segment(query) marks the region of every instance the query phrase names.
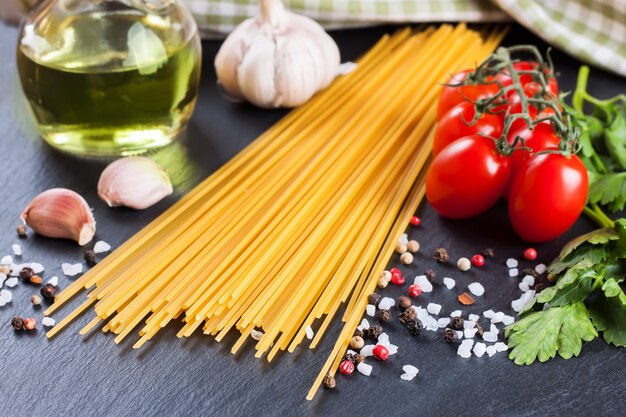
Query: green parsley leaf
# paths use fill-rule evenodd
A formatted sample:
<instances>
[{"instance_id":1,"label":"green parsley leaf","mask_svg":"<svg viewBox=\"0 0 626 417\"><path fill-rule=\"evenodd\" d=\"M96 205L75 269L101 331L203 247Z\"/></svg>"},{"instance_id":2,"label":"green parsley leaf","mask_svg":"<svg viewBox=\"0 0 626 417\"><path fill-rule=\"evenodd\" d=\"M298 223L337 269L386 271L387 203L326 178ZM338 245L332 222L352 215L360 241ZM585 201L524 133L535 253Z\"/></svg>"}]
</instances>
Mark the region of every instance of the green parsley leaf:
<instances>
[{"instance_id":1,"label":"green parsley leaf","mask_svg":"<svg viewBox=\"0 0 626 417\"><path fill-rule=\"evenodd\" d=\"M598 203L606 206L613 212L621 210L626 206L626 172L622 172L602 175L590 173L589 178L590 182L589 186L588 203Z\"/></svg>"},{"instance_id":2,"label":"green parsley leaf","mask_svg":"<svg viewBox=\"0 0 626 417\"><path fill-rule=\"evenodd\" d=\"M558 354L567 360L573 356L578 356L582 348L582 341L592 341L598 334L589 319L587 309L582 301L559 307L552 307L547 310L534 312L505 328L505 334L508 340L508 345L511 350L509 356L516 364L520 365L524 364L529 365L537 359L542 363Z\"/></svg>"},{"instance_id":3,"label":"green parsley leaf","mask_svg":"<svg viewBox=\"0 0 626 417\"><path fill-rule=\"evenodd\" d=\"M604 140L609 154L622 170L626 170L626 141L623 139L626 138L626 119L622 111L616 111L613 119L608 127L604 131Z\"/></svg>"},{"instance_id":4,"label":"green parsley leaf","mask_svg":"<svg viewBox=\"0 0 626 417\"><path fill-rule=\"evenodd\" d=\"M608 279L603 287L603 292L599 294L590 307L589 314L595 328L603 333L604 340L617 346L626 347L626 296L616 281L612 279Z\"/></svg>"}]
</instances>

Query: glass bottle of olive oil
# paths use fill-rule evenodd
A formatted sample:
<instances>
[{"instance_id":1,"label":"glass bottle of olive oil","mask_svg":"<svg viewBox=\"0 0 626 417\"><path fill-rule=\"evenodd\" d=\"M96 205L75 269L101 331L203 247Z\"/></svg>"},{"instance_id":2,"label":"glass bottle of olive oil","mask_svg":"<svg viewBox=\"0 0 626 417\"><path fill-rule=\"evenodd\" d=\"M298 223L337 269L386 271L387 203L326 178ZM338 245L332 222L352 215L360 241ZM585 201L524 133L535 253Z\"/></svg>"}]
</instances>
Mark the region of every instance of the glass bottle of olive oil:
<instances>
[{"instance_id":1,"label":"glass bottle of olive oil","mask_svg":"<svg viewBox=\"0 0 626 417\"><path fill-rule=\"evenodd\" d=\"M201 48L196 24L187 9L177 0L47 0L31 15L22 28L17 54L19 74L23 90L32 110L41 135L52 146L64 151L85 156L111 156L136 154L170 143L186 125L195 107L200 75Z\"/></svg>"}]
</instances>

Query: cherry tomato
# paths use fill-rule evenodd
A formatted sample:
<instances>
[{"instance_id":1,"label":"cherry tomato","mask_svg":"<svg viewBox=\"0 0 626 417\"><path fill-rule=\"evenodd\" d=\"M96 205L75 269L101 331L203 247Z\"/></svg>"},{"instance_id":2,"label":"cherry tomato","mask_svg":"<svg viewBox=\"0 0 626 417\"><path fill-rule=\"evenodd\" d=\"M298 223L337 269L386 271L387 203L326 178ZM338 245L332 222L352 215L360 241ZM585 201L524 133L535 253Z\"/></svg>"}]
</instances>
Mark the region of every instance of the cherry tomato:
<instances>
[{"instance_id":1,"label":"cherry tomato","mask_svg":"<svg viewBox=\"0 0 626 417\"><path fill-rule=\"evenodd\" d=\"M487 98L494 96L499 90L498 84L485 84L483 85L476 85L454 86L447 85L443 86L439 99L437 120L439 120L451 109L459 103ZM473 70L467 69L454 74L446 84L458 84L464 81Z\"/></svg>"},{"instance_id":2,"label":"cherry tomato","mask_svg":"<svg viewBox=\"0 0 626 417\"><path fill-rule=\"evenodd\" d=\"M545 150L552 149L556 150L559 146L560 140L549 123L539 123L532 131L526 126L520 129L511 131L507 137L508 144L513 144L517 137L521 137L524 142L524 146L532 149L532 152L520 149L514 151L510 158L511 171L510 178L503 194L503 197L508 198L511 185L517 174L524 163L530 159L533 153L539 152ZM517 146L522 146L519 142Z\"/></svg>"},{"instance_id":3,"label":"cherry tomato","mask_svg":"<svg viewBox=\"0 0 626 417\"><path fill-rule=\"evenodd\" d=\"M508 206L510 219L514 229L520 237L527 241L534 242L541 242L551 240L563 234L574 224L582 212L586 202L588 189L588 179L585 167L581 160L575 155L567 157L560 154L541 154L533 157L525 163L515 177L511 187Z\"/></svg>"},{"instance_id":4,"label":"cherry tomato","mask_svg":"<svg viewBox=\"0 0 626 417\"><path fill-rule=\"evenodd\" d=\"M460 138L479 133L493 137L499 137L502 133L502 123L500 119L497 115L487 114L483 114L476 122L471 125L466 124L472 121L475 115L475 109L473 104L469 102L463 102L458 104L448 111L440 120L435 130L435 134L433 146L433 153L435 156L449 144Z\"/></svg>"},{"instance_id":5,"label":"cherry tomato","mask_svg":"<svg viewBox=\"0 0 626 417\"><path fill-rule=\"evenodd\" d=\"M444 217L455 218L466 218L474 216L486 210L496 202L502 193L507 183L510 172L509 158L497 153L493 140L477 135L473 135L458 140L445 147L434 159L426 178L426 195L434 210Z\"/></svg>"}]
</instances>

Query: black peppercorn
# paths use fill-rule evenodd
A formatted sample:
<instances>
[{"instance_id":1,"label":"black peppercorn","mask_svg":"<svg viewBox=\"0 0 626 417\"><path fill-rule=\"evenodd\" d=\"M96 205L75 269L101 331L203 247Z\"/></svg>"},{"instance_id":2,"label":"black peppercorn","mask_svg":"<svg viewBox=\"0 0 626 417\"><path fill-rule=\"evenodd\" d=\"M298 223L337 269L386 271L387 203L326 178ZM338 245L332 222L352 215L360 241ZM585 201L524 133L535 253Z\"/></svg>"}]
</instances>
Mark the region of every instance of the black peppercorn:
<instances>
[{"instance_id":1,"label":"black peppercorn","mask_svg":"<svg viewBox=\"0 0 626 417\"><path fill-rule=\"evenodd\" d=\"M405 325L411 334L415 335L419 335L422 329L423 329L423 325L421 321L419 319L415 319L407 322Z\"/></svg>"},{"instance_id":2,"label":"black peppercorn","mask_svg":"<svg viewBox=\"0 0 626 417\"><path fill-rule=\"evenodd\" d=\"M542 290L546 288L546 284L541 282L539 282L535 284L534 289L536 292L537 293L541 292Z\"/></svg>"},{"instance_id":3,"label":"black peppercorn","mask_svg":"<svg viewBox=\"0 0 626 417\"><path fill-rule=\"evenodd\" d=\"M35 274L33 269L29 267L23 267L19 273L19 277L24 280L30 280Z\"/></svg>"},{"instance_id":4,"label":"black peppercorn","mask_svg":"<svg viewBox=\"0 0 626 417\"><path fill-rule=\"evenodd\" d=\"M14 330L18 331L23 329L24 325L24 322L22 318L18 316L16 316L12 318L11 322L11 326L12 326Z\"/></svg>"},{"instance_id":5,"label":"black peppercorn","mask_svg":"<svg viewBox=\"0 0 626 417\"><path fill-rule=\"evenodd\" d=\"M456 332L453 330L449 328L446 328L443 333L443 340L448 343L450 343L456 340L457 336Z\"/></svg>"},{"instance_id":6,"label":"black peppercorn","mask_svg":"<svg viewBox=\"0 0 626 417\"><path fill-rule=\"evenodd\" d=\"M364 338L365 338L365 336L364 331L357 329L356 329L353 336L358 336Z\"/></svg>"},{"instance_id":7,"label":"black peppercorn","mask_svg":"<svg viewBox=\"0 0 626 417\"><path fill-rule=\"evenodd\" d=\"M383 330L381 326L373 326L366 330L366 337L373 340L377 341L379 336L383 333Z\"/></svg>"},{"instance_id":8,"label":"black peppercorn","mask_svg":"<svg viewBox=\"0 0 626 417\"><path fill-rule=\"evenodd\" d=\"M410 298L406 296L400 296L398 299L396 304L398 308L402 311L406 310L412 306L412 302Z\"/></svg>"},{"instance_id":9,"label":"black peppercorn","mask_svg":"<svg viewBox=\"0 0 626 417\"><path fill-rule=\"evenodd\" d=\"M429 282L434 283L436 278L436 273L431 269L427 269L424 274L428 280Z\"/></svg>"},{"instance_id":10,"label":"black peppercorn","mask_svg":"<svg viewBox=\"0 0 626 417\"><path fill-rule=\"evenodd\" d=\"M453 329L460 330L464 328L464 319L460 316L454 316L456 317L452 317L449 327Z\"/></svg>"},{"instance_id":11,"label":"black peppercorn","mask_svg":"<svg viewBox=\"0 0 626 417\"><path fill-rule=\"evenodd\" d=\"M477 323L476 322L474 327L477 329L477 334L481 337L483 336L484 330L482 326Z\"/></svg>"},{"instance_id":12,"label":"black peppercorn","mask_svg":"<svg viewBox=\"0 0 626 417\"><path fill-rule=\"evenodd\" d=\"M355 364L357 364L361 363L365 361L365 356L361 354L357 354L356 356L355 354Z\"/></svg>"},{"instance_id":13,"label":"black peppercorn","mask_svg":"<svg viewBox=\"0 0 626 417\"><path fill-rule=\"evenodd\" d=\"M373 293L368 296L368 303L377 307L381 300L381 296L380 295L376 293Z\"/></svg>"},{"instance_id":14,"label":"black peppercorn","mask_svg":"<svg viewBox=\"0 0 626 417\"><path fill-rule=\"evenodd\" d=\"M46 299L50 300L54 299L54 298L56 294L56 289L52 284L48 284L41 288L40 292L42 296Z\"/></svg>"},{"instance_id":15,"label":"black peppercorn","mask_svg":"<svg viewBox=\"0 0 626 417\"><path fill-rule=\"evenodd\" d=\"M355 354L351 353L347 353L343 355L342 362L344 361L348 361L354 363L355 363Z\"/></svg>"},{"instance_id":16,"label":"black peppercorn","mask_svg":"<svg viewBox=\"0 0 626 417\"><path fill-rule=\"evenodd\" d=\"M491 248L485 248L482 253L485 258L493 258L495 254L493 249Z\"/></svg>"},{"instance_id":17,"label":"black peppercorn","mask_svg":"<svg viewBox=\"0 0 626 417\"><path fill-rule=\"evenodd\" d=\"M535 277L539 276L538 275L534 268L527 268L522 270L522 275L529 275Z\"/></svg>"},{"instance_id":18,"label":"black peppercorn","mask_svg":"<svg viewBox=\"0 0 626 417\"><path fill-rule=\"evenodd\" d=\"M381 323L386 324L391 321L392 317L391 312L388 310L383 310L385 309L381 310L380 310L378 314L378 318Z\"/></svg>"},{"instance_id":19,"label":"black peppercorn","mask_svg":"<svg viewBox=\"0 0 626 417\"><path fill-rule=\"evenodd\" d=\"M94 251L92 250L86 250L84 253L84 258L87 263L91 266L95 265L96 263L96 255Z\"/></svg>"},{"instance_id":20,"label":"black peppercorn","mask_svg":"<svg viewBox=\"0 0 626 417\"><path fill-rule=\"evenodd\" d=\"M25 226L23 225L19 225L18 227L17 225L16 231L19 237L21 238L25 238L27 235L27 231Z\"/></svg>"},{"instance_id":21,"label":"black peppercorn","mask_svg":"<svg viewBox=\"0 0 626 417\"><path fill-rule=\"evenodd\" d=\"M436 261L440 263L444 263L448 262L449 256L447 250L439 247L440 248L436 248L435 253L434 251L433 257Z\"/></svg>"},{"instance_id":22,"label":"black peppercorn","mask_svg":"<svg viewBox=\"0 0 626 417\"><path fill-rule=\"evenodd\" d=\"M411 321L416 319L416 313L414 309L410 308L401 313L398 318L401 323L405 324Z\"/></svg>"},{"instance_id":23,"label":"black peppercorn","mask_svg":"<svg viewBox=\"0 0 626 417\"><path fill-rule=\"evenodd\" d=\"M330 390L334 389L336 385L336 381L334 377L330 375L326 375L323 379L322 383L324 387L325 388Z\"/></svg>"}]
</instances>

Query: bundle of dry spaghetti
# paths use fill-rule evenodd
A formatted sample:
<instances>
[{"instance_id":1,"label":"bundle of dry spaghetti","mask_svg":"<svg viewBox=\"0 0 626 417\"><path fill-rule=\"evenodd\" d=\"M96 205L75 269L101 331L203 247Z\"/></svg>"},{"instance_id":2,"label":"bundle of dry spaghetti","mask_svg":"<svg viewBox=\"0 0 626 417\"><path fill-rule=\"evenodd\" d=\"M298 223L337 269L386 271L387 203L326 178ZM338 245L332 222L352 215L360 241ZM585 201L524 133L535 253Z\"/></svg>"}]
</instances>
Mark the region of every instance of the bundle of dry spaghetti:
<instances>
[{"instance_id":1,"label":"bundle of dry spaghetti","mask_svg":"<svg viewBox=\"0 0 626 417\"><path fill-rule=\"evenodd\" d=\"M269 361L282 349L292 351L316 327L311 349L317 345L342 303L348 301L344 318L347 324L309 396L313 395L325 373L333 372L366 305L366 299L391 255L391 251L423 195L423 174L431 149L429 133L435 122L435 101L441 84L452 72L473 66L488 56L501 40L501 31L482 35L463 26L446 25L417 32L406 29L384 37L358 61L357 70L341 77L306 104L294 110L168 210L57 296L46 314L50 314L83 289L90 289L85 302L62 320L47 335L51 337L91 306L96 317L80 331L82 335L100 324L103 331L115 333L117 344L139 325L139 348L171 321L182 317L184 325L177 335L190 336L198 327L219 341L233 328L242 334L231 350L235 353L254 331L258 358L266 353Z\"/></svg>"}]
</instances>

